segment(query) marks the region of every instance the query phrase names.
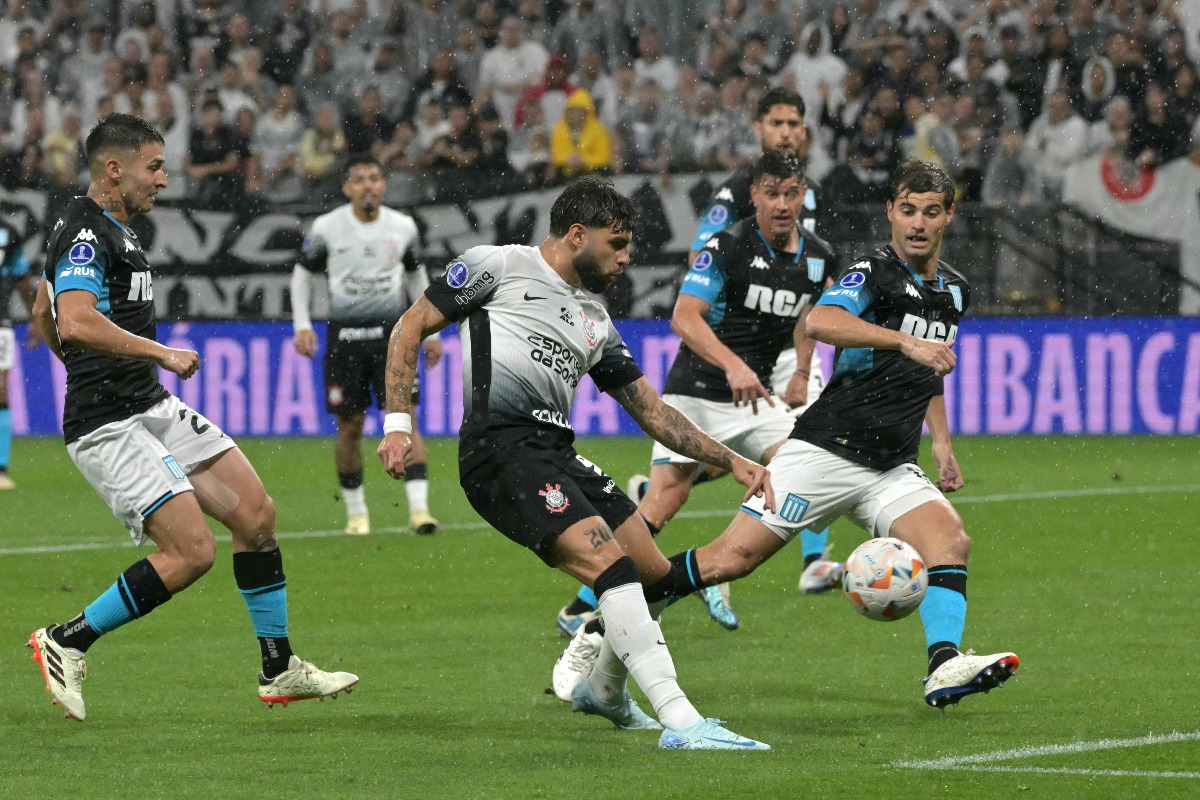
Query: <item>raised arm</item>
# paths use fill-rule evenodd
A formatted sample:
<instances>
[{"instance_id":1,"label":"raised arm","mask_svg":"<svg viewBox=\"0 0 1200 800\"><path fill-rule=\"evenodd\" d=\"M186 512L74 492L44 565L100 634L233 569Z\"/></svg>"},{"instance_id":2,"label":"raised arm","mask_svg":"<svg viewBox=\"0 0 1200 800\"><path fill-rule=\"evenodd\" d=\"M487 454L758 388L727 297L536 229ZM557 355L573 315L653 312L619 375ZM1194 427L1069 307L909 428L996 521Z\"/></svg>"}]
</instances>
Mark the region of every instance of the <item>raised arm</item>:
<instances>
[{"instance_id":1,"label":"raised arm","mask_svg":"<svg viewBox=\"0 0 1200 800\"><path fill-rule=\"evenodd\" d=\"M411 435L413 429L411 419L413 387L416 379L418 358L422 343L428 337L446 327L450 323L425 296L421 296L404 314L394 328L389 339L385 373L386 381L386 415L384 425L384 437L377 451L385 469L392 478L397 479L404 477L406 462L412 446Z\"/></svg>"},{"instance_id":2,"label":"raised arm","mask_svg":"<svg viewBox=\"0 0 1200 800\"><path fill-rule=\"evenodd\" d=\"M643 430L653 438L677 453L731 471L737 481L748 488L744 497L747 501L752 496L763 496L767 507L774 511L774 497L767 469L738 455L700 430L684 414L662 401L646 377L642 377L634 382L611 393Z\"/></svg>"},{"instance_id":3,"label":"raised arm","mask_svg":"<svg viewBox=\"0 0 1200 800\"><path fill-rule=\"evenodd\" d=\"M889 329L866 321L840 306L817 304L806 319L806 334L818 341L822 341L840 348L866 348L896 350L911 359L933 369L937 375L944 376L954 369L956 358L951 348L943 343L923 340L909 334Z\"/></svg>"},{"instance_id":4,"label":"raised arm","mask_svg":"<svg viewBox=\"0 0 1200 800\"><path fill-rule=\"evenodd\" d=\"M152 362L184 379L190 378L199 368L199 357L196 351L170 348L153 340L136 335L119 327L97 310L98 297L87 290L67 290L57 295L57 314L51 325L57 324L57 339L61 344L118 357Z\"/></svg>"}]
</instances>

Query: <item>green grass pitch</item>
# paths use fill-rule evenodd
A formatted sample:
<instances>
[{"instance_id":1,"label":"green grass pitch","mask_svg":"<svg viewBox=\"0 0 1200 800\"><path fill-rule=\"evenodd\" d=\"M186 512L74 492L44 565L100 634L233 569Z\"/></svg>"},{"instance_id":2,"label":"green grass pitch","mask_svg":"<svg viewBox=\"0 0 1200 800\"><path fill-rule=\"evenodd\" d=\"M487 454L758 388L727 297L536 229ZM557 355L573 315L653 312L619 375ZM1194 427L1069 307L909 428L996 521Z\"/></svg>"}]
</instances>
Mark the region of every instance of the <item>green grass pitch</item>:
<instances>
[{"instance_id":1,"label":"green grass pitch","mask_svg":"<svg viewBox=\"0 0 1200 800\"><path fill-rule=\"evenodd\" d=\"M431 506L445 529L426 539L399 532L407 518L403 489L385 477L367 444L367 491L376 535L343 537L329 440L244 440L242 444L275 498L289 584L292 640L299 654L323 667L354 670L363 678L353 695L269 710L256 699L257 645L232 577L226 536L211 574L151 616L107 636L88 654L87 722L66 721L50 701L24 643L33 628L75 615L137 557L117 523L71 464L59 440L16 441L11 472L20 489L0 496L0 796L95 798L626 798L841 797L1081 798L1200 797L1200 745L1198 708L1196 509L1200 500L1200 461L1195 438L1043 438L959 438L955 445L968 487L953 497L973 539L966 647L1017 651L1023 666L1008 686L941 713L922 703L923 634L916 616L891 625L863 620L835 593L813 597L796 592L800 555L795 544L733 589L742 630L723 632L693 599L669 609L663 621L683 686L700 710L774 746L771 753L667 753L656 750L656 733L615 731L606 721L574 714L546 691L553 662L565 644L552 627L555 613L575 590L570 581L479 522L458 488L454 441L431 441ZM707 541L724 527L739 499L736 485L728 481L698 488L685 511L658 540L667 554ZM620 481L645 467L650 447L646 439L590 439L578 449ZM839 522L831 539L842 557L864 537L859 530ZM972 762L952 760L1007 751Z\"/></svg>"}]
</instances>

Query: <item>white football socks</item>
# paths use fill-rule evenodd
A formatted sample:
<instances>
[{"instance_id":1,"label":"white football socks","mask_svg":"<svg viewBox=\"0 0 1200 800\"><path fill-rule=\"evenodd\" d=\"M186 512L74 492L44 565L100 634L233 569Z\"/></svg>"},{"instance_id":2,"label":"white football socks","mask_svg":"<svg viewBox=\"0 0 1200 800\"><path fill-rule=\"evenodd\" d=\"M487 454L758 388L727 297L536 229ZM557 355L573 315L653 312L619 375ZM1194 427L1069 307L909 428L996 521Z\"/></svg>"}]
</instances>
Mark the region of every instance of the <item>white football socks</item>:
<instances>
[{"instance_id":1,"label":"white football socks","mask_svg":"<svg viewBox=\"0 0 1200 800\"><path fill-rule=\"evenodd\" d=\"M630 583L609 590L599 597L599 606L604 619L605 633L600 653L589 679L592 687L600 699L610 702L619 698L624 691L627 677L631 674L652 705L660 722L667 728L687 728L702 718L678 685L675 668L658 623L651 618L640 583Z\"/></svg>"},{"instance_id":2,"label":"white football socks","mask_svg":"<svg viewBox=\"0 0 1200 800\"><path fill-rule=\"evenodd\" d=\"M347 516L359 514L367 514L368 512L365 500L365 492L363 486L352 489L342 488L343 497L346 508Z\"/></svg>"},{"instance_id":3,"label":"white football socks","mask_svg":"<svg viewBox=\"0 0 1200 800\"><path fill-rule=\"evenodd\" d=\"M404 484L409 506L410 514L418 512L428 512L428 480L422 479L417 480L405 480Z\"/></svg>"}]
</instances>

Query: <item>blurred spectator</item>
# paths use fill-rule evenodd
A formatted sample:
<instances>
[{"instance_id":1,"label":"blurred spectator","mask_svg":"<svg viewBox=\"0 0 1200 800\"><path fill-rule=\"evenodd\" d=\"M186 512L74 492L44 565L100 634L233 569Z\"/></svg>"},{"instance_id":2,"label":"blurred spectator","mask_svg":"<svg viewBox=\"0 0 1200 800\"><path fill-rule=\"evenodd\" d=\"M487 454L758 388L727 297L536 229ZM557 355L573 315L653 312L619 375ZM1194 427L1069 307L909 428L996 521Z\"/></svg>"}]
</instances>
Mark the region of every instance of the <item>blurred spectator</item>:
<instances>
[{"instance_id":1,"label":"blurred spectator","mask_svg":"<svg viewBox=\"0 0 1200 800\"><path fill-rule=\"evenodd\" d=\"M880 193L898 162L895 134L885 128L882 112L871 104L865 108L847 142L845 161L860 182L871 190L870 200L880 199Z\"/></svg>"},{"instance_id":2,"label":"blurred spectator","mask_svg":"<svg viewBox=\"0 0 1200 800\"><path fill-rule=\"evenodd\" d=\"M306 129L301 139L299 166L298 172L304 183L305 194L325 201L334 198L340 190L340 179L343 160L348 153L336 106L332 101L318 107L313 124Z\"/></svg>"},{"instance_id":3,"label":"blurred spectator","mask_svg":"<svg viewBox=\"0 0 1200 800\"><path fill-rule=\"evenodd\" d=\"M1035 80L1036 90L1031 90L1024 100L1032 104L1028 107L1022 108L1022 118L1031 120L1042 112L1045 101L1052 93L1060 89L1073 94L1081 84L1082 62L1073 54L1072 35L1064 24L1058 23L1052 25L1048 30L1045 42L1035 61Z\"/></svg>"},{"instance_id":4,"label":"blurred spectator","mask_svg":"<svg viewBox=\"0 0 1200 800\"><path fill-rule=\"evenodd\" d=\"M296 85L302 108L310 113L328 103L337 103L340 78L337 72L332 49L328 41L318 41L313 45Z\"/></svg>"},{"instance_id":5,"label":"blurred spectator","mask_svg":"<svg viewBox=\"0 0 1200 800\"><path fill-rule=\"evenodd\" d=\"M1119 137L1126 147L1130 138L1133 116L1131 104L1127 98L1119 95L1110 99L1106 105L1102 119L1091 124L1088 128L1088 137L1083 156L1091 156L1103 153L1110 149Z\"/></svg>"},{"instance_id":6,"label":"blurred spectator","mask_svg":"<svg viewBox=\"0 0 1200 800\"><path fill-rule=\"evenodd\" d=\"M846 150L846 142L857 129L859 117L868 104L869 98L866 94L866 76L859 67L849 67L840 84L821 93L821 125L828 133L835 153L844 158ZM808 116L816 116L816 108L808 111ZM884 121L881 115L880 124Z\"/></svg>"},{"instance_id":7,"label":"blurred spectator","mask_svg":"<svg viewBox=\"0 0 1200 800\"><path fill-rule=\"evenodd\" d=\"M399 120L407 103L413 85L402 68L398 45L395 40L385 39L380 42L369 60L369 67L364 75L357 83L363 86L375 86L380 93L383 114L393 120Z\"/></svg>"},{"instance_id":8,"label":"blurred spectator","mask_svg":"<svg viewBox=\"0 0 1200 800\"><path fill-rule=\"evenodd\" d=\"M225 123L224 109L219 101L209 100L203 103L198 123L193 129L190 139L184 169L190 181L192 199L200 208L216 208L229 205L230 201L240 199L243 187L240 183L240 162L237 152L237 144L231 127Z\"/></svg>"},{"instance_id":9,"label":"blurred spectator","mask_svg":"<svg viewBox=\"0 0 1200 800\"><path fill-rule=\"evenodd\" d=\"M525 35L528 40L540 43L544 45L549 42L552 27L546 17L544 0L520 0L517 4L517 15L521 20L525 30Z\"/></svg>"},{"instance_id":10,"label":"blurred spectator","mask_svg":"<svg viewBox=\"0 0 1200 800\"><path fill-rule=\"evenodd\" d=\"M661 172L666 168L669 155L670 117L662 102L660 87L653 79L645 79L637 90L637 102L620 119L618 130L621 146L621 155L625 172Z\"/></svg>"},{"instance_id":11,"label":"blurred spectator","mask_svg":"<svg viewBox=\"0 0 1200 800\"><path fill-rule=\"evenodd\" d=\"M1081 64L1093 55L1102 54L1105 48L1105 42L1113 31L1110 25L1097 14L1097 4L1092 0L1068 0L1069 6L1068 24L1072 43L1072 55L1075 61Z\"/></svg>"},{"instance_id":12,"label":"blurred spectator","mask_svg":"<svg viewBox=\"0 0 1200 800\"><path fill-rule=\"evenodd\" d=\"M275 14L268 28L268 33L263 43L264 69L277 83L292 82L300 71L315 28L304 0L282 0L282 7Z\"/></svg>"},{"instance_id":13,"label":"blurred spectator","mask_svg":"<svg viewBox=\"0 0 1200 800\"><path fill-rule=\"evenodd\" d=\"M462 22L456 3L449 0L409 0L409 2L397 2L393 4L392 32L404 35L404 53L411 60L409 67L422 70L430 61L438 50L453 52L458 41L458 31Z\"/></svg>"},{"instance_id":14,"label":"blurred spectator","mask_svg":"<svg viewBox=\"0 0 1200 800\"><path fill-rule=\"evenodd\" d=\"M587 173L612 170L613 150L611 138L604 126L596 117L591 99L586 90L577 89L568 98L560 119L551 132L550 141L551 162L561 177L568 178Z\"/></svg>"},{"instance_id":15,"label":"blurred spectator","mask_svg":"<svg viewBox=\"0 0 1200 800\"><path fill-rule=\"evenodd\" d=\"M744 29L747 35L753 34L765 41L767 53L771 53L777 64L783 63L791 54L795 24L792 15L781 0L758 0L750 6L746 15Z\"/></svg>"},{"instance_id":16,"label":"blurred spectator","mask_svg":"<svg viewBox=\"0 0 1200 800\"><path fill-rule=\"evenodd\" d=\"M1170 97L1169 102L1183 117L1188 128L1192 126L1200 116L1200 88L1197 77L1197 67L1185 62L1174 74L1173 79L1166 84L1172 87L1173 93Z\"/></svg>"},{"instance_id":17,"label":"blurred spectator","mask_svg":"<svg viewBox=\"0 0 1200 800\"><path fill-rule=\"evenodd\" d=\"M540 43L526 40L521 22L515 17L509 16L502 21L500 33L500 42L485 54L481 63L480 90L490 92L491 103L495 106L506 128L512 128L517 103L524 91L538 85L550 56Z\"/></svg>"},{"instance_id":18,"label":"blurred spectator","mask_svg":"<svg viewBox=\"0 0 1200 800\"><path fill-rule=\"evenodd\" d=\"M445 116L442 104L438 100L430 98L424 102L414 122L414 136L415 158L420 161L422 155L432 148L437 141L449 133L450 126Z\"/></svg>"},{"instance_id":19,"label":"blurred spectator","mask_svg":"<svg viewBox=\"0 0 1200 800\"><path fill-rule=\"evenodd\" d=\"M240 71L238 67L230 62L221 67L219 74L220 81L217 93L225 115L225 123L232 125L235 121L238 113L244 108L255 109L254 99L242 88Z\"/></svg>"},{"instance_id":20,"label":"blurred spectator","mask_svg":"<svg viewBox=\"0 0 1200 800\"><path fill-rule=\"evenodd\" d=\"M701 74L704 81L715 85L720 83L723 79L736 73L738 68L737 59L737 48L727 40L719 39L712 43L701 62ZM684 69L679 70L679 82L683 79Z\"/></svg>"},{"instance_id":21,"label":"blurred spectator","mask_svg":"<svg viewBox=\"0 0 1200 800\"><path fill-rule=\"evenodd\" d=\"M87 165L83 145L83 139L86 134L82 126L82 116L77 106L69 105L63 108L61 125L55 129L50 130L43 141L44 164L48 182L52 190L62 192L77 191L80 185L80 178Z\"/></svg>"},{"instance_id":22,"label":"blurred spectator","mask_svg":"<svg viewBox=\"0 0 1200 800\"><path fill-rule=\"evenodd\" d=\"M717 89L707 83L697 88L695 106L682 108L678 122L674 127L671 143L670 168L677 171L712 170L729 169L733 162L729 139L730 123L720 111Z\"/></svg>"},{"instance_id":23,"label":"blurred spectator","mask_svg":"<svg viewBox=\"0 0 1200 800\"><path fill-rule=\"evenodd\" d=\"M1037 203L1054 203L1061 200L1062 186L1066 170L1083 155L1087 142L1087 125L1071 106L1067 89L1055 90L1048 98L1045 111L1031 125L1024 144L1024 154L1030 195Z\"/></svg>"},{"instance_id":24,"label":"blurred spectator","mask_svg":"<svg viewBox=\"0 0 1200 800\"><path fill-rule=\"evenodd\" d=\"M471 23L467 23L462 25L459 31L457 46L453 50L455 63L459 74L470 94L474 95L478 89L482 60L487 50L480 36L478 27Z\"/></svg>"},{"instance_id":25,"label":"blurred spectator","mask_svg":"<svg viewBox=\"0 0 1200 800\"><path fill-rule=\"evenodd\" d=\"M486 106L478 115L478 131L480 143L480 156L477 167L481 183L487 195L499 194L509 191L513 186L513 169L508 157L509 139L508 133L502 126L498 113L492 106Z\"/></svg>"},{"instance_id":26,"label":"blurred spectator","mask_svg":"<svg viewBox=\"0 0 1200 800\"><path fill-rule=\"evenodd\" d=\"M114 55L108 46L105 26L100 23L93 23L88 26L80 47L65 58L59 70L56 90L58 94L81 104L85 102L85 96L88 92L88 86L97 96L104 81L106 62Z\"/></svg>"},{"instance_id":27,"label":"blurred spectator","mask_svg":"<svg viewBox=\"0 0 1200 800\"><path fill-rule=\"evenodd\" d=\"M773 77L778 70L778 62L774 54L769 51L766 39L756 31L752 31L746 37L740 50L740 59L736 66L736 71L752 80L767 82Z\"/></svg>"},{"instance_id":28,"label":"blurred spectator","mask_svg":"<svg viewBox=\"0 0 1200 800\"><path fill-rule=\"evenodd\" d=\"M145 84L140 81L130 81L125 84L123 91L114 96L115 107L118 112L131 114L146 119L151 119L157 111L157 105L155 96L148 93Z\"/></svg>"},{"instance_id":29,"label":"blurred spectator","mask_svg":"<svg viewBox=\"0 0 1200 800\"><path fill-rule=\"evenodd\" d=\"M1129 36L1119 31L1112 34L1107 41L1106 54L1113 67L1115 74L1115 93L1128 97L1136 109L1141 105L1146 88L1150 81L1150 76L1141 52L1134 47Z\"/></svg>"},{"instance_id":30,"label":"blurred spectator","mask_svg":"<svg viewBox=\"0 0 1200 800\"><path fill-rule=\"evenodd\" d=\"M247 53L254 49L249 19L245 14L235 13L230 18L214 51L217 62L221 64L233 64L240 67Z\"/></svg>"},{"instance_id":31,"label":"blurred spectator","mask_svg":"<svg viewBox=\"0 0 1200 800\"><path fill-rule=\"evenodd\" d=\"M367 60L363 32L358 29L355 18L349 11L338 11L333 14L331 22L328 41L339 76L343 80L351 76L360 74L366 70Z\"/></svg>"},{"instance_id":32,"label":"blurred spectator","mask_svg":"<svg viewBox=\"0 0 1200 800\"><path fill-rule=\"evenodd\" d=\"M577 71L570 77L570 81L574 86L587 90L594 104L598 119L610 130L614 129L617 122L618 94L616 82L613 77L606 72L602 55L597 49L585 53Z\"/></svg>"},{"instance_id":33,"label":"blurred spectator","mask_svg":"<svg viewBox=\"0 0 1200 800\"><path fill-rule=\"evenodd\" d=\"M187 152L191 135L191 123L188 105L177 106L170 93L155 94L156 126L164 139L164 166L169 176L180 176L183 180L169 179L168 189L174 196L182 196L187 190L185 168Z\"/></svg>"},{"instance_id":34,"label":"blurred spectator","mask_svg":"<svg viewBox=\"0 0 1200 800\"><path fill-rule=\"evenodd\" d=\"M9 0L6 11L0 18L0 64L11 67L16 62L18 55L18 39L22 31L29 30L35 40L40 40L44 26L31 12L27 0Z\"/></svg>"},{"instance_id":35,"label":"blurred spectator","mask_svg":"<svg viewBox=\"0 0 1200 800\"><path fill-rule=\"evenodd\" d=\"M275 202L286 202L298 199L302 190L296 171L305 124L296 109L296 93L292 84L283 84L277 89L271 111L257 120L251 143L252 159L247 186L248 193Z\"/></svg>"},{"instance_id":36,"label":"blurred spectator","mask_svg":"<svg viewBox=\"0 0 1200 800\"><path fill-rule=\"evenodd\" d=\"M383 113L381 92L373 85L363 89L359 95L356 108L345 117L343 127L348 153L369 153L378 159L387 143L392 139L395 122Z\"/></svg>"},{"instance_id":37,"label":"blurred spectator","mask_svg":"<svg viewBox=\"0 0 1200 800\"><path fill-rule=\"evenodd\" d=\"M875 86L892 88L896 93L898 98L901 103L908 98L912 81L913 63L912 54L907 44L896 44L887 48L883 59L873 65L870 81Z\"/></svg>"},{"instance_id":38,"label":"blurred spectator","mask_svg":"<svg viewBox=\"0 0 1200 800\"><path fill-rule=\"evenodd\" d=\"M986 137L991 140L997 137L1001 128L1019 125L1019 113L1014 99L1010 96L1005 96L997 83L987 77L988 57L982 54L973 54L968 57L966 64L966 79L954 88L957 95L971 98L974 104L974 120L971 124L983 127Z\"/></svg>"},{"instance_id":39,"label":"blurred spectator","mask_svg":"<svg viewBox=\"0 0 1200 800\"><path fill-rule=\"evenodd\" d=\"M276 88L274 81L262 71L263 56L257 49L251 48L245 52L238 71L240 88L252 101L255 112L260 115L267 112L271 107Z\"/></svg>"},{"instance_id":40,"label":"blurred spectator","mask_svg":"<svg viewBox=\"0 0 1200 800\"><path fill-rule=\"evenodd\" d=\"M543 119L560 119L568 97L576 90L569 79L570 67L565 56L555 53L547 61L542 82L538 85L526 90L519 99L514 114L514 123L517 128L521 125L524 113L529 104L536 103L542 105Z\"/></svg>"},{"instance_id":41,"label":"blurred spectator","mask_svg":"<svg viewBox=\"0 0 1200 800\"><path fill-rule=\"evenodd\" d=\"M797 50L781 71L780 78L783 83L792 85L805 102L806 112L818 119L823 105L823 87L826 92L838 87L847 71L846 63L830 51L828 30L822 23L810 22L801 29Z\"/></svg>"},{"instance_id":42,"label":"blurred spectator","mask_svg":"<svg viewBox=\"0 0 1200 800\"><path fill-rule=\"evenodd\" d=\"M550 158L549 133L545 125L540 106L531 106L524 117L523 124L514 131L510 139L508 156L520 182L526 190L540 188L551 183L556 174Z\"/></svg>"},{"instance_id":43,"label":"blurred spectator","mask_svg":"<svg viewBox=\"0 0 1200 800\"><path fill-rule=\"evenodd\" d=\"M618 51L615 20L607 8L597 8L596 0L576 0L560 17L547 43L551 52L564 54L570 63L582 65L585 56L596 52L600 57L602 67L607 68L613 64Z\"/></svg>"},{"instance_id":44,"label":"blurred spectator","mask_svg":"<svg viewBox=\"0 0 1200 800\"><path fill-rule=\"evenodd\" d=\"M1138 165L1154 167L1187 154L1189 142L1188 126L1183 116L1174 108L1169 106L1166 92L1158 84L1150 84L1146 89L1141 113L1135 115L1131 130L1130 151L1134 156Z\"/></svg>"},{"instance_id":45,"label":"blurred spectator","mask_svg":"<svg viewBox=\"0 0 1200 800\"><path fill-rule=\"evenodd\" d=\"M883 15L888 22L891 30L910 38L914 38L926 34L935 26L941 24L955 29L957 23L952 12L941 0L893 0L887 6Z\"/></svg>"},{"instance_id":46,"label":"blurred spectator","mask_svg":"<svg viewBox=\"0 0 1200 800\"><path fill-rule=\"evenodd\" d=\"M41 137L45 131L58 129L62 123L62 105L58 98L48 92L42 75L35 72L27 72L21 82L21 93L11 107L9 126L15 139L19 141L25 139L29 118L36 109L41 117L40 123L42 128L35 140L40 146Z\"/></svg>"},{"instance_id":47,"label":"blurred spectator","mask_svg":"<svg viewBox=\"0 0 1200 800\"><path fill-rule=\"evenodd\" d=\"M469 106L459 103L450 106L447 112L448 132L434 143L433 147L423 157L421 165L435 170L436 199L440 202L462 202L470 199L475 191L478 177L475 173L482 155L482 143Z\"/></svg>"},{"instance_id":48,"label":"blurred spectator","mask_svg":"<svg viewBox=\"0 0 1200 800\"><path fill-rule=\"evenodd\" d=\"M474 12L471 22L477 30L478 35L485 48L489 50L501 45L501 26L502 20L497 7L498 3L491 0L484 0L475 5Z\"/></svg>"},{"instance_id":49,"label":"blurred spectator","mask_svg":"<svg viewBox=\"0 0 1200 800\"><path fill-rule=\"evenodd\" d=\"M1171 78L1180 67L1190 63L1187 53L1186 42L1182 31L1177 28L1170 28L1157 42L1157 46L1151 46L1150 50L1145 52L1151 73L1151 78L1165 85L1169 85Z\"/></svg>"},{"instance_id":50,"label":"blurred spectator","mask_svg":"<svg viewBox=\"0 0 1200 800\"><path fill-rule=\"evenodd\" d=\"M428 67L415 83L409 96L408 106L401 116L406 120L413 120L416 115L431 102L444 106L452 102L471 103L471 95L459 74L453 56L449 50L438 50L432 56Z\"/></svg>"},{"instance_id":51,"label":"blurred spectator","mask_svg":"<svg viewBox=\"0 0 1200 800\"><path fill-rule=\"evenodd\" d=\"M1109 101L1114 95L1116 85L1115 72L1110 61L1102 56L1093 56L1084 64L1079 111L1085 121L1092 123L1102 120Z\"/></svg>"},{"instance_id":52,"label":"blurred spectator","mask_svg":"<svg viewBox=\"0 0 1200 800\"><path fill-rule=\"evenodd\" d=\"M215 48L220 41L234 10L231 4L227 4L218 0L195 0L195 2L185 4L178 18L177 34L183 46Z\"/></svg>"},{"instance_id":53,"label":"blurred spectator","mask_svg":"<svg viewBox=\"0 0 1200 800\"><path fill-rule=\"evenodd\" d=\"M1011 128L1004 131L1000 139L1000 146L988 161L981 191L981 200L988 207L1013 209L1029 202L1025 192L1026 172L1022 158L1023 136L1019 129Z\"/></svg>"},{"instance_id":54,"label":"blurred spectator","mask_svg":"<svg viewBox=\"0 0 1200 800\"><path fill-rule=\"evenodd\" d=\"M14 188L40 189L47 188L42 141L46 133L42 107L30 107L25 123L24 136L17 140L11 150L12 154L8 171L10 176L3 182Z\"/></svg>"},{"instance_id":55,"label":"blurred spectator","mask_svg":"<svg viewBox=\"0 0 1200 800\"><path fill-rule=\"evenodd\" d=\"M170 95L174 109L186 109L190 107L186 92L180 84L173 79L171 62L169 56L160 53L152 56L148 62L146 91L149 97L148 103L152 109L151 118L157 122L159 110L159 100L164 95Z\"/></svg>"},{"instance_id":56,"label":"blurred spectator","mask_svg":"<svg viewBox=\"0 0 1200 800\"><path fill-rule=\"evenodd\" d=\"M637 41L638 56L633 62L635 81L639 85L649 80L654 81L661 90L669 95L677 88L679 80L679 66L672 60L663 56L661 39L657 31L649 25L643 27Z\"/></svg>"},{"instance_id":57,"label":"blurred spectator","mask_svg":"<svg viewBox=\"0 0 1200 800\"><path fill-rule=\"evenodd\" d=\"M915 157L941 166L956 178L961 171L960 157L960 141L953 125L955 97L946 91L935 97L927 111L915 120L912 145L912 153Z\"/></svg>"},{"instance_id":58,"label":"blurred spectator","mask_svg":"<svg viewBox=\"0 0 1200 800\"><path fill-rule=\"evenodd\" d=\"M215 87L219 84L216 63L211 47L203 44L195 47L191 52L190 61L190 71L185 78L180 75L180 81L195 106L195 102L206 89Z\"/></svg>"},{"instance_id":59,"label":"blurred spectator","mask_svg":"<svg viewBox=\"0 0 1200 800\"><path fill-rule=\"evenodd\" d=\"M1026 20L1025 7L1012 0L983 0L959 22L958 29L963 35L970 32L979 34L988 47L987 56L999 57L1000 31L1006 27L1016 28L1022 32L1026 30Z\"/></svg>"},{"instance_id":60,"label":"blurred spectator","mask_svg":"<svg viewBox=\"0 0 1200 800\"><path fill-rule=\"evenodd\" d=\"M1193 64L1200 65L1200 3L1196 0L1166 0L1162 12L1163 16L1174 21L1183 32L1188 54Z\"/></svg>"}]
</instances>

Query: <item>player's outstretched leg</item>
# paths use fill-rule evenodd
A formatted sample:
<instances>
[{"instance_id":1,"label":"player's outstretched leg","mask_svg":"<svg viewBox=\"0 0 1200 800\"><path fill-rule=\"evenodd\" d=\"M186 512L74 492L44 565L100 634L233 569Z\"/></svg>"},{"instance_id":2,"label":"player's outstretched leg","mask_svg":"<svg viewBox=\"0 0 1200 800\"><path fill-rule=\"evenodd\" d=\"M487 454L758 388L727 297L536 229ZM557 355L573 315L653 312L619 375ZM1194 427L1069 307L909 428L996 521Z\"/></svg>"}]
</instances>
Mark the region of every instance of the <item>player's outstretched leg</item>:
<instances>
[{"instance_id":1,"label":"player's outstretched leg","mask_svg":"<svg viewBox=\"0 0 1200 800\"><path fill-rule=\"evenodd\" d=\"M839 585L844 568L844 563L834 561L829 558L832 548L828 543L829 528L817 532L806 529L802 530L800 538L805 566L799 579L798 586L799 590L806 593L819 593L827 591Z\"/></svg>"},{"instance_id":2,"label":"player's outstretched leg","mask_svg":"<svg viewBox=\"0 0 1200 800\"><path fill-rule=\"evenodd\" d=\"M929 587L919 609L925 631L929 664L924 684L924 698L929 705L939 708L957 704L963 697L1001 687L1014 674L1020 663L1016 655L1008 651L979 657L971 651L964 653L960 650L966 615L967 560L970 548L970 540L963 529L961 519L949 502L941 498L925 502L897 518L890 527L890 534L914 546L928 565Z\"/></svg>"},{"instance_id":3,"label":"player's outstretched leg","mask_svg":"<svg viewBox=\"0 0 1200 800\"><path fill-rule=\"evenodd\" d=\"M281 555L275 537L275 507L253 468L240 449L234 447L215 457L190 475L200 507L230 529L233 539L233 568L236 584L245 601L260 648L262 668L258 676L258 697L270 706L314 698L335 697L342 691L349 692L360 678L350 672L324 672L293 654L288 629L287 584Z\"/></svg>"}]
</instances>

